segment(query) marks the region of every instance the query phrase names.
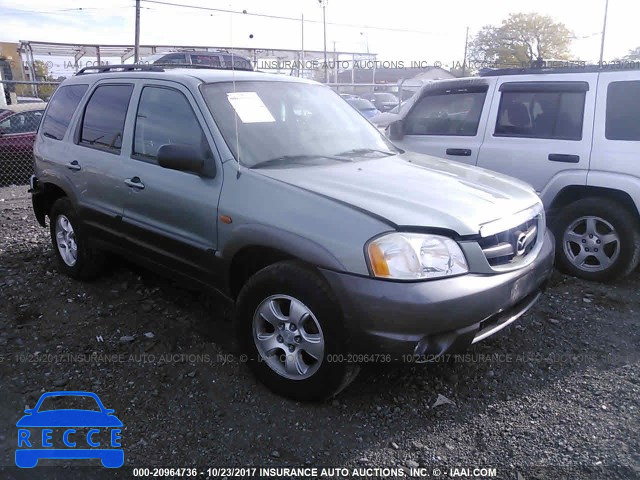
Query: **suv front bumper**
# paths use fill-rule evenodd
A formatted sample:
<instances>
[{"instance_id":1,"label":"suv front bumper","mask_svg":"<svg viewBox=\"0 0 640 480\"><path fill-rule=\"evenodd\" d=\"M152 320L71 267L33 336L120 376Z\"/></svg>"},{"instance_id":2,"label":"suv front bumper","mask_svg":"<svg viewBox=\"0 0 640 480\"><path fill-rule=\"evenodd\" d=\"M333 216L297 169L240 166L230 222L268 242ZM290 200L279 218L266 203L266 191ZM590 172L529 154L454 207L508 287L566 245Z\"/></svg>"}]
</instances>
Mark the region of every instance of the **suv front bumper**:
<instances>
[{"instance_id":1,"label":"suv front bumper","mask_svg":"<svg viewBox=\"0 0 640 480\"><path fill-rule=\"evenodd\" d=\"M532 306L540 295L553 269L554 243L552 234L547 230L541 250L534 262L519 270L488 275L470 274L438 280L415 282L396 282L321 270L339 300L349 334L348 346L349 352L368 353L390 353L402 356L409 354L432 357L451 351L462 349L495 333L516 320Z\"/></svg>"}]
</instances>

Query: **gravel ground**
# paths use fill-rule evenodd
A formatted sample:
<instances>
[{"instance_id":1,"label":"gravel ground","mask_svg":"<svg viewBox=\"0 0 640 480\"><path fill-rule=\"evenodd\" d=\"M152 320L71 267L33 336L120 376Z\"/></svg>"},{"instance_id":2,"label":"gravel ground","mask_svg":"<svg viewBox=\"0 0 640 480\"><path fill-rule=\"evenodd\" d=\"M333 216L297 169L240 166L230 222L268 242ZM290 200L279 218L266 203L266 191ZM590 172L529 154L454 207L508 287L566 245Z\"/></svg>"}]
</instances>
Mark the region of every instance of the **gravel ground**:
<instances>
[{"instance_id":1,"label":"gravel ground","mask_svg":"<svg viewBox=\"0 0 640 480\"><path fill-rule=\"evenodd\" d=\"M429 365L374 365L365 367L356 381L336 399L322 404L301 404L276 397L256 382L240 360L230 336L229 307L222 300L185 290L163 278L123 262L115 262L105 276L91 283L79 283L57 273L47 231L36 224L24 187L0 188L0 422L0 466L12 466L17 420L26 406L33 407L42 392L53 390L86 390L96 392L107 408L113 408L125 426L122 433L126 465L138 467L244 466L431 467L481 466L496 467L499 478L563 478L633 478L640 477L639 409L640 405L640 271L614 285L599 285L556 274L547 293L535 308L510 329L471 348L464 357Z\"/></svg>"}]
</instances>

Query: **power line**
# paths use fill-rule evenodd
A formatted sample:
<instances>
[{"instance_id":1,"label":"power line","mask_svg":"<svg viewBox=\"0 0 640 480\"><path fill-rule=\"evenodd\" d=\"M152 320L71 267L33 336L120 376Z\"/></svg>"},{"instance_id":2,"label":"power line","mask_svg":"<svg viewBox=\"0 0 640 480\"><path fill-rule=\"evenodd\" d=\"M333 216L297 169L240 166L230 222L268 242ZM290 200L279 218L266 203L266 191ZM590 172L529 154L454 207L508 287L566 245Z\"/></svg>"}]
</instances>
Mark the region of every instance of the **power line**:
<instances>
[{"instance_id":1,"label":"power line","mask_svg":"<svg viewBox=\"0 0 640 480\"><path fill-rule=\"evenodd\" d=\"M91 10L111 10L115 8L134 8L134 5L122 5L124 6L96 7L81 7L49 11L45 11L25 10L7 7L8 12L4 11L9 15L14 16L28 14L26 15L35 14L58 15L66 15L70 14L79 13Z\"/></svg>"},{"instance_id":2,"label":"power line","mask_svg":"<svg viewBox=\"0 0 640 480\"><path fill-rule=\"evenodd\" d=\"M250 12L246 10L240 11L228 9L208 7L184 4L158 0L141 0L147 3L176 7L218 12L251 16L273 19L300 22L302 18ZM414 33L428 35L446 35L446 32L430 32L419 30L407 29L390 27L370 26L366 25L330 22L326 22L326 24L335 26L353 28L384 31L407 33ZM305 23L321 24L324 22L317 20L310 20L304 19Z\"/></svg>"}]
</instances>

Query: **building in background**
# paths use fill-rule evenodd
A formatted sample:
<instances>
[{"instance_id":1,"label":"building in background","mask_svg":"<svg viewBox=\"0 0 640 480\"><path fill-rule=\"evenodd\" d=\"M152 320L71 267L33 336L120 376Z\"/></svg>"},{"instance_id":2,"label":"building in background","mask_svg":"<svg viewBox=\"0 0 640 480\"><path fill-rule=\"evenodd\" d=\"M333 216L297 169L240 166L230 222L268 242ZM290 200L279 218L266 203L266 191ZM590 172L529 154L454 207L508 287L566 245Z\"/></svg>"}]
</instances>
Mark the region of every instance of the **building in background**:
<instances>
[{"instance_id":1,"label":"building in background","mask_svg":"<svg viewBox=\"0 0 640 480\"><path fill-rule=\"evenodd\" d=\"M8 81L24 79L23 68L19 51L20 43L0 42L0 76L2 80ZM3 83L0 87L0 104L4 105L17 103L15 87L13 84Z\"/></svg>"}]
</instances>

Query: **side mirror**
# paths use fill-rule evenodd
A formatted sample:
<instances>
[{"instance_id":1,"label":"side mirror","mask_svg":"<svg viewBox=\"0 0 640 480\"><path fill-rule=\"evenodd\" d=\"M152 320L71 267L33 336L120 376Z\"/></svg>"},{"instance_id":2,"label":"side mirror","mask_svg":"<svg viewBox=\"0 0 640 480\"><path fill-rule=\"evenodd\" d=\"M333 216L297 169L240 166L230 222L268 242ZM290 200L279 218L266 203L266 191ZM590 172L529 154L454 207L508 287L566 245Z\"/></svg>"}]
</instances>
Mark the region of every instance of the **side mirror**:
<instances>
[{"instance_id":1,"label":"side mirror","mask_svg":"<svg viewBox=\"0 0 640 480\"><path fill-rule=\"evenodd\" d=\"M389 133L388 135L390 140L401 140L404 135L404 131L403 120L396 120L388 125Z\"/></svg>"},{"instance_id":2,"label":"side mirror","mask_svg":"<svg viewBox=\"0 0 640 480\"><path fill-rule=\"evenodd\" d=\"M23 411L27 414L31 414L33 413L35 409L26 409Z\"/></svg>"},{"instance_id":3,"label":"side mirror","mask_svg":"<svg viewBox=\"0 0 640 480\"><path fill-rule=\"evenodd\" d=\"M205 155L195 148L189 145L171 144L167 144L160 147L157 154L157 160L159 165L165 168L182 171L188 171L198 173L202 171L205 161Z\"/></svg>"}]
</instances>

